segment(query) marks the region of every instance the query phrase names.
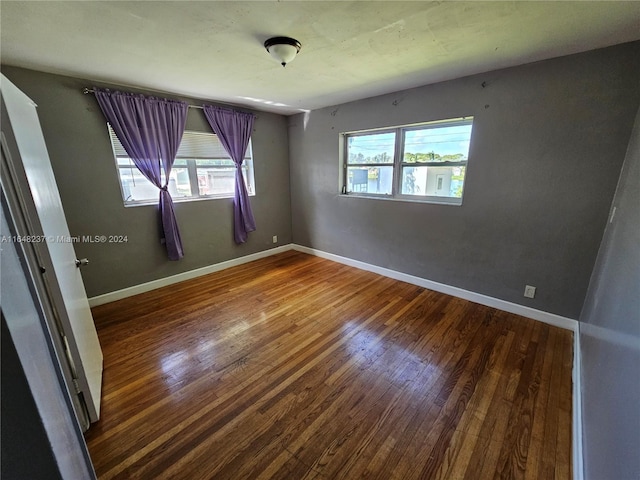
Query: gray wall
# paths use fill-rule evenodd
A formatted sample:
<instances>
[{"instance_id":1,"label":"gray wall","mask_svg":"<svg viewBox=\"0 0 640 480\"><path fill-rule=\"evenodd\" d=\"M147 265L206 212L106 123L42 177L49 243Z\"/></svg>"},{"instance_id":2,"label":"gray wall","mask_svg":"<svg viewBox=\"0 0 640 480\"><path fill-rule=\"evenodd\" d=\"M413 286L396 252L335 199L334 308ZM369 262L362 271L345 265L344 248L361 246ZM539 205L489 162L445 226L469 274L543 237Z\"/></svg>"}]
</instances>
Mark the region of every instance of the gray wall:
<instances>
[{"instance_id":1,"label":"gray wall","mask_svg":"<svg viewBox=\"0 0 640 480\"><path fill-rule=\"evenodd\" d=\"M295 243L575 319L580 314L640 98L640 42L463 78L292 116L289 125L293 237ZM338 194L339 177L338 136L340 132L466 116L475 116L463 203L462 207L357 198ZM536 299L523 298L525 283L538 287Z\"/></svg>"},{"instance_id":2,"label":"gray wall","mask_svg":"<svg viewBox=\"0 0 640 480\"><path fill-rule=\"evenodd\" d=\"M95 296L272 248L272 235L278 235L279 245L292 242L289 182L288 135L286 117L259 111L252 136L256 194L251 200L257 227L245 244L238 246L233 241L232 199L214 199L190 202L175 202L175 209L186 256L178 262L168 261L165 247L159 244L159 219L157 206L124 207L105 119L93 95L83 95L81 89L95 84L90 81L4 66L2 72L38 104L38 111L71 234L76 235L128 235L128 243L101 244L79 243L74 244L78 258L90 258L90 265L82 271L88 297ZM200 109L189 109L187 130L212 132ZM158 95L154 93L103 84L97 86ZM200 106L204 101L181 97L162 95L187 101Z\"/></svg>"},{"instance_id":3,"label":"gray wall","mask_svg":"<svg viewBox=\"0 0 640 480\"><path fill-rule=\"evenodd\" d=\"M585 474L586 480L615 479L640 479L640 375L638 371L640 364L640 112L639 111L616 194L612 206L616 208L615 214L605 233L581 317L582 386Z\"/></svg>"}]
</instances>

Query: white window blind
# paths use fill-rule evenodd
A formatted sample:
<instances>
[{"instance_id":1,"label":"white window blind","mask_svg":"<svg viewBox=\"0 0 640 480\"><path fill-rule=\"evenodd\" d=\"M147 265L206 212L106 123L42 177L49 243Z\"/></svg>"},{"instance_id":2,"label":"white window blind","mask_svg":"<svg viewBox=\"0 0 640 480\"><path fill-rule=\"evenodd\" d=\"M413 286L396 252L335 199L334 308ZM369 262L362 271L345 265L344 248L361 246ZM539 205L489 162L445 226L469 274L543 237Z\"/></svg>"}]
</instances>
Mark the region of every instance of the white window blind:
<instances>
[{"instance_id":1,"label":"white window blind","mask_svg":"<svg viewBox=\"0 0 640 480\"><path fill-rule=\"evenodd\" d=\"M229 159L230 157L216 135L212 133L189 131L185 131L177 153L176 158L190 159L194 158L201 159ZM109 132L114 151L116 157L129 157L112 127L109 124ZM250 147L245 155L245 159L250 158Z\"/></svg>"}]
</instances>

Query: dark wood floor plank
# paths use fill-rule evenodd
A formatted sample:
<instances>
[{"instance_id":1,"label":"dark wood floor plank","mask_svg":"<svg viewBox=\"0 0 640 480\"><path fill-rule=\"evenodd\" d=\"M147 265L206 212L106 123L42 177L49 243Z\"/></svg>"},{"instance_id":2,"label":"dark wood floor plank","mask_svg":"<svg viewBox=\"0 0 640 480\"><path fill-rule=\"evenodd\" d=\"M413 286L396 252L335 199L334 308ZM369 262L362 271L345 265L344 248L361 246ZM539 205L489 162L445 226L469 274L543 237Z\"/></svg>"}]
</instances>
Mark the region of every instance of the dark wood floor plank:
<instances>
[{"instance_id":1,"label":"dark wood floor plank","mask_svg":"<svg viewBox=\"0 0 640 480\"><path fill-rule=\"evenodd\" d=\"M309 255L290 251L92 309L105 359L102 417L85 435L99 479L355 479L545 478L568 479L571 474L571 332Z\"/></svg>"},{"instance_id":2,"label":"dark wood floor plank","mask_svg":"<svg viewBox=\"0 0 640 480\"><path fill-rule=\"evenodd\" d=\"M452 439L451 444L445 455L446 462L442 463L435 475L436 479L464 478L468 471L472 475L478 474L474 467L469 471L469 465L478 444L482 445L478 451L481 455L485 454L480 435L481 428L486 418L490 403L496 398L495 394L500 378L500 372L503 368L514 337L513 332L509 332L497 338L496 344L487 363L487 374L481 378L474 393L465 409Z\"/></svg>"}]
</instances>

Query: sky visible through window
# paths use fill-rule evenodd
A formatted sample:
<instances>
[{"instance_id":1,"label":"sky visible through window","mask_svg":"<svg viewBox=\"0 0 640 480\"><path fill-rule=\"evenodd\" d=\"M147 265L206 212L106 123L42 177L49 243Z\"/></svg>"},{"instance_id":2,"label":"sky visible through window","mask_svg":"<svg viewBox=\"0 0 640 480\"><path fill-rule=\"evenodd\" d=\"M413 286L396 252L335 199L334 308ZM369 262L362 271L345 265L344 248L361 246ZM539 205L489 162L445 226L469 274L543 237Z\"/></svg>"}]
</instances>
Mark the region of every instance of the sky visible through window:
<instances>
[{"instance_id":1,"label":"sky visible through window","mask_svg":"<svg viewBox=\"0 0 640 480\"><path fill-rule=\"evenodd\" d=\"M404 153L428 153L433 152L442 157L446 155L462 155L461 160L467 160L470 142L471 124L449 126L439 126L405 131ZM394 153L395 139L395 132L387 132L383 133L349 137L349 150L350 156L359 157L360 153L364 159L372 159L377 155L385 153L392 158Z\"/></svg>"},{"instance_id":2,"label":"sky visible through window","mask_svg":"<svg viewBox=\"0 0 640 480\"><path fill-rule=\"evenodd\" d=\"M418 130L410 130L406 132L404 148L405 152L416 153L423 153L434 152L443 157L446 155L463 155L461 160L467 160L470 144L471 124L422 129Z\"/></svg>"}]
</instances>

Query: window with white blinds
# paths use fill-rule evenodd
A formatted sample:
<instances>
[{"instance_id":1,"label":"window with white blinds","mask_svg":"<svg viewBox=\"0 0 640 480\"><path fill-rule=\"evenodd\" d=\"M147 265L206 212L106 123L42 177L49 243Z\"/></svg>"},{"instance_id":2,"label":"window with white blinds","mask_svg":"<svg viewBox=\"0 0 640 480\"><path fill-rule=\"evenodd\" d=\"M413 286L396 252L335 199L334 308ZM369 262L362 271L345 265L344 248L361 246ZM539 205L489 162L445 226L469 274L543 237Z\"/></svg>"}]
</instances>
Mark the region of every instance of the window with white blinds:
<instances>
[{"instance_id":1,"label":"window with white blinds","mask_svg":"<svg viewBox=\"0 0 640 480\"><path fill-rule=\"evenodd\" d=\"M168 187L173 199L179 201L209 198L226 198L234 196L235 186L235 165L215 134L202 132L185 131L171 172ZM142 175L128 155L112 128L108 125L109 133L119 176L123 199L126 205L155 204L159 197L158 189ZM255 186L251 142L249 143L242 167L246 187L250 196L255 194Z\"/></svg>"}]
</instances>

